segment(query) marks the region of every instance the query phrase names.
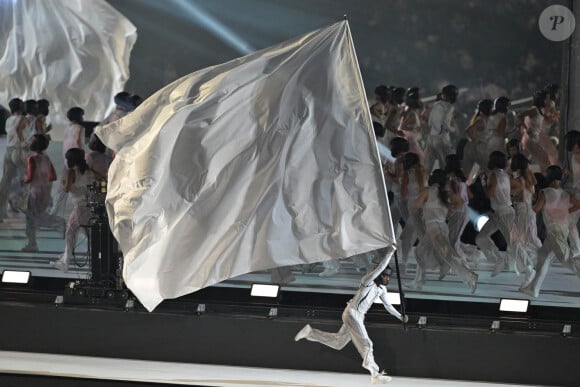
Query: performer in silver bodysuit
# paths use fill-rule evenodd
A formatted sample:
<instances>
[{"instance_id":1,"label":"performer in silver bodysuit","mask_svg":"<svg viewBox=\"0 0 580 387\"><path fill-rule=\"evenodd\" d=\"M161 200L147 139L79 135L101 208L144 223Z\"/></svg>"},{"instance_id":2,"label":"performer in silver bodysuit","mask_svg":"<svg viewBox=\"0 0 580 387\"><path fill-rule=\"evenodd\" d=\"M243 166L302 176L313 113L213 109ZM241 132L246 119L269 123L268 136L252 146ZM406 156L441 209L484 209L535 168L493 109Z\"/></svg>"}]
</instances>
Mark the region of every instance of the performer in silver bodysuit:
<instances>
[{"instance_id":1,"label":"performer in silver bodysuit","mask_svg":"<svg viewBox=\"0 0 580 387\"><path fill-rule=\"evenodd\" d=\"M337 350L343 349L351 340L363 359L362 366L371 372L371 380L373 384L386 383L392 379L384 373L379 373L379 368L374 359L373 352L373 344L369 337L364 324L365 315L378 296L388 312L402 321L408 321L408 316L403 316L388 302L386 285L389 281L391 270L387 267L394 252L394 248L390 247L385 250L385 255L381 263L363 277L358 291L348 303L342 315L343 324L337 334L314 329L308 324L294 337L296 341L303 339L318 342Z\"/></svg>"}]
</instances>

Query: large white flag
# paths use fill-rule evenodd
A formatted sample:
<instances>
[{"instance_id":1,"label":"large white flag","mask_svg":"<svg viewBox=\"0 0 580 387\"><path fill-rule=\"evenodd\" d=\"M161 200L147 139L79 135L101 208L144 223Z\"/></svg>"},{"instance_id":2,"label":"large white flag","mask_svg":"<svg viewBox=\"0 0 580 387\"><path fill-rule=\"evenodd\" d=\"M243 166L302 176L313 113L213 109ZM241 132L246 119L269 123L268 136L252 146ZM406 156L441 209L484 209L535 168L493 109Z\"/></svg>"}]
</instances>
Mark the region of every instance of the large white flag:
<instances>
[{"instance_id":1,"label":"large white flag","mask_svg":"<svg viewBox=\"0 0 580 387\"><path fill-rule=\"evenodd\" d=\"M107 205L111 226L125 256L124 276L126 284L149 311L164 299L177 297L241 274L270 268L342 258L388 246L394 239L381 168L368 108L347 21L343 21L295 39L224 64L201 70L177 80L149 98L135 111L121 120L99 129L97 134L118 153L110 169Z\"/></svg>"},{"instance_id":2,"label":"large white flag","mask_svg":"<svg viewBox=\"0 0 580 387\"><path fill-rule=\"evenodd\" d=\"M131 22L104 0L21 0L17 1L0 1L0 86L0 103L5 105L10 98L35 99L45 98L50 101L54 122L66 122L65 112L71 107L80 106L86 111L85 119L99 121L103 119L108 109L113 105L112 96L122 90L129 76L129 57L137 37L136 28Z\"/></svg>"}]
</instances>

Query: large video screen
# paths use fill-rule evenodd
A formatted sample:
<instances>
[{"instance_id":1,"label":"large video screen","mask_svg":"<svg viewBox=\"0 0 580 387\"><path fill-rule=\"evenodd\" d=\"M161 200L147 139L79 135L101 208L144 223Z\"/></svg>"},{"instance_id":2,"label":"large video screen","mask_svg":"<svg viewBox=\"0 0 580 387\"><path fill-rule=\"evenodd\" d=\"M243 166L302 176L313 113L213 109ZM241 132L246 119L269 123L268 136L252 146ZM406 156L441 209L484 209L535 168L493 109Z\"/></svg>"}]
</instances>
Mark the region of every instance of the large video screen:
<instances>
[{"instance_id":1,"label":"large video screen","mask_svg":"<svg viewBox=\"0 0 580 387\"><path fill-rule=\"evenodd\" d=\"M542 32L542 13L552 5L571 7L570 1L508 0L503 2L447 0L372 1L232 0L201 1L109 0L109 4L136 26L138 36L130 57L130 76L124 88L128 98L120 110L126 110L178 78L203 68L219 64L341 20L345 14L349 22L381 154L398 246L397 259L390 267L398 270L408 298L494 302L501 298L531 299L534 304L579 307L580 275L578 224L580 211L567 211L580 200L577 188L580 138L566 134L571 130L561 112L568 108L567 81L570 70L570 39ZM66 107L58 111L49 110L44 122L50 126L50 141L46 150L57 177L41 199L26 177L30 147L16 150L11 135L0 137L0 158L3 162L0 202L0 270L30 270L33 276L87 279L92 275L87 226L103 215L98 189L107 176L95 176L83 183L95 187L83 201L76 196L64 153L72 134ZM242 275L217 286L249 286L252 282L277 283L294 290L351 294L358 287L360 278L381 258L376 254L365 254L349 258ZM111 110L81 127L79 140L86 153L110 163L112 153L89 148L93 126L110 116ZM38 101L46 96L27 93L10 97ZM5 108L3 122L10 116L8 99L0 102ZM80 106L91 118L93 106ZM398 282L393 278L389 287L396 291ZM548 26L560 28L558 18ZM110 90L111 98L123 90Z\"/></svg>"}]
</instances>

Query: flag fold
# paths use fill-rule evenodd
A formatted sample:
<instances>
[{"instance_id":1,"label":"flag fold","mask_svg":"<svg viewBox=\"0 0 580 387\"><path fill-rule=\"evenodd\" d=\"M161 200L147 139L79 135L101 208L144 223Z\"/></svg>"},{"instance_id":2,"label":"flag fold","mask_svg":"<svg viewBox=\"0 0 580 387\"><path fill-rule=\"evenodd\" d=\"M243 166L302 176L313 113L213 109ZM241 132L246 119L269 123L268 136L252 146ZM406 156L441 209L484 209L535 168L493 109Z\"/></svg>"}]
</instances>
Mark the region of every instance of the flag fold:
<instances>
[{"instance_id":1,"label":"flag fold","mask_svg":"<svg viewBox=\"0 0 580 387\"><path fill-rule=\"evenodd\" d=\"M97 129L97 133L117 154L110 170L107 203L110 224L124 254L124 277L128 286L147 309L152 310L163 300L180 296L245 273L289 265L304 264L350 256L392 245L394 238L381 167L360 74L347 21L342 21L303 36L226 63L198 71L173 82L150 97L135 111L117 122Z\"/></svg>"}]
</instances>

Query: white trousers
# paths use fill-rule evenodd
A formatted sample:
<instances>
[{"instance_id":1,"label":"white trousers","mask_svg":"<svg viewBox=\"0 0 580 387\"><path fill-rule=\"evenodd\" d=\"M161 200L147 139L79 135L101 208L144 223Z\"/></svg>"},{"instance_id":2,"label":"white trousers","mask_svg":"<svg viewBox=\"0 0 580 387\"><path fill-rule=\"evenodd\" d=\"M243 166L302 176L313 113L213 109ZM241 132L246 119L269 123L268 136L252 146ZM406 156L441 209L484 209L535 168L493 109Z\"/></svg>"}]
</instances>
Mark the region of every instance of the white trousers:
<instances>
[{"instance_id":1,"label":"white trousers","mask_svg":"<svg viewBox=\"0 0 580 387\"><path fill-rule=\"evenodd\" d=\"M373 352L373 344L369 337L364 324L364 314L358 312L349 305L344 311L342 315L343 324L338 332L334 333L322 331L317 329L312 329L306 338L307 340L320 343L337 350L342 350L351 340L363 359L362 367L366 369L374 376L378 375L379 368L374 359Z\"/></svg>"}]
</instances>

